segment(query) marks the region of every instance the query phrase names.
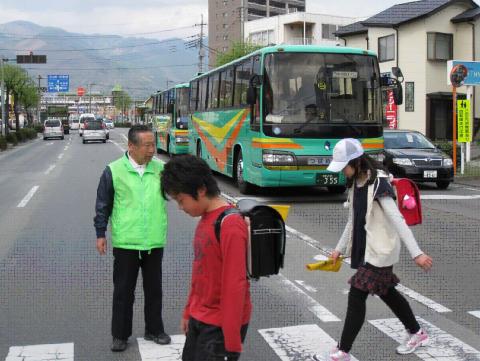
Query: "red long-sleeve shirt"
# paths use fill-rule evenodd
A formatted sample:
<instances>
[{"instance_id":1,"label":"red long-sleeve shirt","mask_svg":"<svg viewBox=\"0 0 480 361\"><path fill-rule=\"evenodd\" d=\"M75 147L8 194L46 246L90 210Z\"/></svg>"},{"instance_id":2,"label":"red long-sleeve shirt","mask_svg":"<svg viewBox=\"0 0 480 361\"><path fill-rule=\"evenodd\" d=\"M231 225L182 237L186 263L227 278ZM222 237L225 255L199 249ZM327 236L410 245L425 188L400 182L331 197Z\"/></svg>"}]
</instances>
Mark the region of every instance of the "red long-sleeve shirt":
<instances>
[{"instance_id":1,"label":"red long-sleeve shirt","mask_svg":"<svg viewBox=\"0 0 480 361\"><path fill-rule=\"evenodd\" d=\"M239 215L235 214L227 216L223 221L220 234L220 242L215 238L215 222L219 215L230 206L225 206L204 214L197 225L193 242L194 248L194 257L190 292L183 316L187 320L190 316L202 322L222 328L226 350L232 352L241 352L242 348L240 332L241 326L249 322L252 308L250 297L249 284L246 273L246 251L248 235L248 228L243 218Z\"/></svg>"}]
</instances>

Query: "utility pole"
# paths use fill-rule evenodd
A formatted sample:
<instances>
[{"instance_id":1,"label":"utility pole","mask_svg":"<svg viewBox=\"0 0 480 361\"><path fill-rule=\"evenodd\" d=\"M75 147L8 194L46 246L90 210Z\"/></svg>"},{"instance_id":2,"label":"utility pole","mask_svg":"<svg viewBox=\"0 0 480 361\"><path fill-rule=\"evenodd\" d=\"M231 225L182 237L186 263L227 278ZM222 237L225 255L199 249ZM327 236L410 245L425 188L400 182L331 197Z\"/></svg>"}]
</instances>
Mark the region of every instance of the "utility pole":
<instances>
[{"instance_id":1,"label":"utility pole","mask_svg":"<svg viewBox=\"0 0 480 361\"><path fill-rule=\"evenodd\" d=\"M41 124L41 101L42 97L41 84L41 79L43 79L41 75L38 75L38 90L39 98L37 108L37 120L38 124Z\"/></svg>"},{"instance_id":2,"label":"utility pole","mask_svg":"<svg viewBox=\"0 0 480 361\"><path fill-rule=\"evenodd\" d=\"M0 85L1 95L1 111L2 127L0 127L0 133L1 135L3 131L3 127L5 127L5 136L7 133L7 127L8 121L6 121L5 110L5 106L6 100L5 102L6 97L4 83L5 85L4 76L4 68L3 66L4 60L3 56L0 56L0 61L1 81Z\"/></svg>"},{"instance_id":3,"label":"utility pole","mask_svg":"<svg viewBox=\"0 0 480 361\"><path fill-rule=\"evenodd\" d=\"M201 14L201 23L199 24L195 24L196 26L200 26L199 48L199 60L198 69L199 73L203 73L203 60L205 56L205 52L203 42L204 33L204 29L203 29L207 24L203 22L203 14Z\"/></svg>"}]
</instances>

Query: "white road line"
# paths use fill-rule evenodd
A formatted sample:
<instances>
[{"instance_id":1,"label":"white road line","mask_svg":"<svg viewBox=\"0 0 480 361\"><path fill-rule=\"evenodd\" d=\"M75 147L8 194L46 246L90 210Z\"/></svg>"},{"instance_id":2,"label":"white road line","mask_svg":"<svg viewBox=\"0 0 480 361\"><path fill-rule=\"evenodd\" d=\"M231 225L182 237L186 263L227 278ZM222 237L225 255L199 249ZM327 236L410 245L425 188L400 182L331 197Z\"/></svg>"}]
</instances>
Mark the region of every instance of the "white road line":
<instances>
[{"instance_id":1,"label":"white road line","mask_svg":"<svg viewBox=\"0 0 480 361\"><path fill-rule=\"evenodd\" d=\"M424 296L409 288L402 285L403 284L398 284L396 288L400 292L406 295L420 303L424 304L424 305L433 310L440 313L451 312L452 312L450 309L442 305L437 303L429 298Z\"/></svg>"},{"instance_id":2,"label":"white road line","mask_svg":"<svg viewBox=\"0 0 480 361\"><path fill-rule=\"evenodd\" d=\"M62 159L64 155L64 153L60 153L58 157L58 159Z\"/></svg>"},{"instance_id":3,"label":"white road line","mask_svg":"<svg viewBox=\"0 0 480 361\"><path fill-rule=\"evenodd\" d=\"M305 283L305 281L301 280L295 280L295 283L299 284L301 286L306 290L310 292L315 293L317 292L317 290L316 288Z\"/></svg>"},{"instance_id":4,"label":"white road line","mask_svg":"<svg viewBox=\"0 0 480 361\"><path fill-rule=\"evenodd\" d=\"M68 150L68 148L70 147L66 146L65 145L64 150Z\"/></svg>"},{"instance_id":5,"label":"white road line","mask_svg":"<svg viewBox=\"0 0 480 361\"><path fill-rule=\"evenodd\" d=\"M142 361L158 361L162 360L167 361L180 361L183 348L185 341L185 335L171 335L172 342L168 345L159 345L151 341L146 341L142 338L137 338L137 340Z\"/></svg>"},{"instance_id":6,"label":"white road line","mask_svg":"<svg viewBox=\"0 0 480 361\"><path fill-rule=\"evenodd\" d=\"M417 318L422 327L426 330L431 340L427 346L418 348L414 354L423 360L434 361L467 361L480 360L480 352L453 336L440 329L432 324L421 318ZM395 318L390 319L385 319L371 320L368 322L399 343L403 342L406 335L405 329L401 322Z\"/></svg>"},{"instance_id":7,"label":"white road line","mask_svg":"<svg viewBox=\"0 0 480 361\"><path fill-rule=\"evenodd\" d=\"M341 320L326 308L320 304L313 298L281 274L279 274L280 280L283 286L292 292L297 294L301 296L305 302L309 310L318 318L323 322L340 322Z\"/></svg>"},{"instance_id":8,"label":"white road line","mask_svg":"<svg viewBox=\"0 0 480 361\"><path fill-rule=\"evenodd\" d=\"M57 360L70 361L74 360L74 343L64 343L62 344L48 344L40 345L18 346L13 346L9 348L9 352L5 360L6 361L52 361Z\"/></svg>"},{"instance_id":9,"label":"white road line","mask_svg":"<svg viewBox=\"0 0 480 361\"><path fill-rule=\"evenodd\" d=\"M261 329L258 331L282 361L312 360L313 355L320 355L326 359L327 354L336 346L336 341L316 324L310 324L306 325L302 325L279 328ZM351 361L359 361L352 355Z\"/></svg>"},{"instance_id":10,"label":"white road line","mask_svg":"<svg viewBox=\"0 0 480 361\"><path fill-rule=\"evenodd\" d=\"M35 186L31 188L31 189L27 194L16 207L21 208L25 207L30 200L38 189L39 187L40 186Z\"/></svg>"},{"instance_id":11,"label":"white road line","mask_svg":"<svg viewBox=\"0 0 480 361\"><path fill-rule=\"evenodd\" d=\"M421 199L428 200L467 200L480 199L480 195L421 195Z\"/></svg>"},{"instance_id":12,"label":"white road line","mask_svg":"<svg viewBox=\"0 0 480 361\"><path fill-rule=\"evenodd\" d=\"M111 140L108 141L112 143L116 146L116 147L120 149L123 154L126 150L117 143L115 141Z\"/></svg>"},{"instance_id":13,"label":"white road line","mask_svg":"<svg viewBox=\"0 0 480 361\"><path fill-rule=\"evenodd\" d=\"M52 142L48 143L45 145L49 146L55 144Z\"/></svg>"},{"instance_id":14,"label":"white road line","mask_svg":"<svg viewBox=\"0 0 480 361\"><path fill-rule=\"evenodd\" d=\"M57 166L54 164L53 165L49 165L51 166L43 173L46 175L47 175Z\"/></svg>"},{"instance_id":15,"label":"white road line","mask_svg":"<svg viewBox=\"0 0 480 361\"><path fill-rule=\"evenodd\" d=\"M128 137L123 134L120 135L128 142Z\"/></svg>"},{"instance_id":16,"label":"white road line","mask_svg":"<svg viewBox=\"0 0 480 361\"><path fill-rule=\"evenodd\" d=\"M434 301L403 285L397 284L397 289L404 294L409 297L431 309L437 312L442 313L447 312L451 312L450 309ZM321 245L320 242L286 225L286 230L291 233L295 235L311 246L318 249L326 255L331 254L331 249L326 248ZM342 261L347 264L350 264L349 258Z\"/></svg>"},{"instance_id":17,"label":"white road line","mask_svg":"<svg viewBox=\"0 0 480 361\"><path fill-rule=\"evenodd\" d=\"M476 311L469 311L468 313L475 317L479 318L480 320L480 310Z\"/></svg>"}]
</instances>

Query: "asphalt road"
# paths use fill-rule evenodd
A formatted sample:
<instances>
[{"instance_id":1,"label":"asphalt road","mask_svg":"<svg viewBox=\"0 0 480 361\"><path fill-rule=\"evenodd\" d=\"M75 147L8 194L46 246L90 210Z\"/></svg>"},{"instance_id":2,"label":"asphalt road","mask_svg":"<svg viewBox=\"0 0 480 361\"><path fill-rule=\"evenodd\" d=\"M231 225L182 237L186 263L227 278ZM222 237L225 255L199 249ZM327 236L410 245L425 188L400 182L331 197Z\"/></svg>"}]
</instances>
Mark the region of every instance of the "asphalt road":
<instances>
[{"instance_id":1,"label":"asphalt road","mask_svg":"<svg viewBox=\"0 0 480 361\"><path fill-rule=\"evenodd\" d=\"M119 354L109 352L112 285L112 255L98 256L95 247L95 235L92 223L97 182L106 164L121 156L126 146L125 129L111 131L111 142L83 145L76 132L62 140L36 141L0 154L0 359L29 361L38 360L178 360L183 340L179 328L181 313L187 295L192 254L191 239L196 222L179 211L173 203L169 204L169 240L164 259L164 319L167 332L175 336L173 346L158 346L143 340L143 298L140 278L137 287L133 333L126 352ZM393 352L403 334L393 316L377 297L371 297L367 306L367 320L351 352L357 360L480 360L480 289L479 240L480 188L453 185L450 190L440 191L428 186L422 187L424 224L413 229L422 249L434 258L434 269L426 274L415 266L405 251L395 269L409 301L422 324L432 335L432 345L413 355L399 356ZM255 197L267 203L290 204L286 266L280 275L251 284L254 309L242 360L259 361L308 361L312 353L329 351L340 336L346 309L348 279L353 273L345 263L339 273L307 272L304 265L334 247L343 229L346 218L342 195L331 195L322 189L294 189L261 190ZM231 180L217 176L226 197L240 198ZM166 155L159 155L160 159L167 160Z\"/></svg>"}]
</instances>

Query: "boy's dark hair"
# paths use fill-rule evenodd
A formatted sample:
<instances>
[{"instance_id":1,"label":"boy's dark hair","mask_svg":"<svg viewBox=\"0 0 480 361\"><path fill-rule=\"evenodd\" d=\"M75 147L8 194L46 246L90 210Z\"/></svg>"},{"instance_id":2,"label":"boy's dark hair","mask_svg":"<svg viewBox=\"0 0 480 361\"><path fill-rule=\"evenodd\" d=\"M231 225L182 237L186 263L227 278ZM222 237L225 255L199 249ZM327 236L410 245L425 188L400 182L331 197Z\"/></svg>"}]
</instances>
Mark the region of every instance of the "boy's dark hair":
<instances>
[{"instance_id":1,"label":"boy's dark hair","mask_svg":"<svg viewBox=\"0 0 480 361\"><path fill-rule=\"evenodd\" d=\"M147 125L137 124L132 126L129 130L128 135L128 142L133 143L131 144L137 145L139 144L139 140L138 133L147 132L152 132L152 131Z\"/></svg>"},{"instance_id":2,"label":"boy's dark hair","mask_svg":"<svg viewBox=\"0 0 480 361\"><path fill-rule=\"evenodd\" d=\"M162 195L166 200L168 195L176 195L180 193L184 193L189 195L196 199L198 198L198 190L205 186L207 197L212 198L220 194L220 190L211 170L207 163L204 160L192 155L180 155L173 158L165 164L164 169L161 174L161 189Z\"/></svg>"},{"instance_id":3,"label":"boy's dark hair","mask_svg":"<svg viewBox=\"0 0 480 361\"><path fill-rule=\"evenodd\" d=\"M357 158L350 160L348 165L355 169L355 176L347 180L346 186L349 188L354 184L355 179L361 175L368 175L370 172L370 177L367 183L368 185L372 184L375 180L378 174L378 170L382 170L388 173L388 171L382 164L371 157L365 153Z\"/></svg>"}]
</instances>

